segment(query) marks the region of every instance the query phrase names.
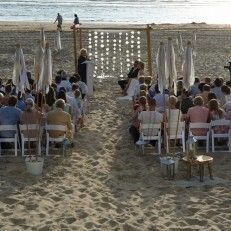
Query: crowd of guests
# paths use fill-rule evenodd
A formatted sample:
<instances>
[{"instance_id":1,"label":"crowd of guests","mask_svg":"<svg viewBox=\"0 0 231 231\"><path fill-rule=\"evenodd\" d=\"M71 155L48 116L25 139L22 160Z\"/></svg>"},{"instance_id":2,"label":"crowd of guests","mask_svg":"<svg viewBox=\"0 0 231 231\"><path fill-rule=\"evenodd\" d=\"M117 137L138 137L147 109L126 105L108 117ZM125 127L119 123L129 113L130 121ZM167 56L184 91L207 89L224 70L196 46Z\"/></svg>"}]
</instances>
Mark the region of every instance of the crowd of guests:
<instances>
[{"instance_id":1,"label":"crowd of guests","mask_svg":"<svg viewBox=\"0 0 231 231\"><path fill-rule=\"evenodd\" d=\"M25 92L17 92L15 87L10 80L4 85L1 79L0 82L0 125L36 124L44 125L45 123L50 124L67 125L67 138L72 139L74 133L78 127L84 126L85 107L84 107L88 92L88 89L86 84L80 80L80 77L77 73L70 76L63 70L59 70L56 75L55 79L49 88L46 94L38 93L36 91L36 87L28 72L28 78L30 85L30 89L26 89ZM0 131L0 137L12 137L12 132L6 131ZM59 131L54 131L52 135L53 137L57 137L61 135Z\"/></svg>"},{"instance_id":2,"label":"crowd of guests","mask_svg":"<svg viewBox=\"0 0 231 231\"><path fill-rule=\"evenodd\" d=\"M175 95L172 90L166 89L162 92L159 92L158 83L150 84L150 77L139 76L137 75L134 77L129 76L122 89L129 89L132 78L138 80L138 91L136 90L133 96L133 113L132 122L129 131L135 143L140 139L140 124L155 123L161 123L165 122L174 125L179 121L185 121L186 129L190 123L208 123L214 120L224 119L231 120L231 81L224 82L223 78L217 78L213 81L207 77L202 80L196 78L194 83L188 90L184 89L183 83L180 79L177 84L177 92ZM193 135L203 135L208 131L202 128L200 129L193 129ZM226 126L219 126L215 129L220 133L225 133L229 128ZM129 92L123 90L123 94L129 94ZM132 69L132 70L136 70L136 63ZM166 131L171 133L171 128Z\"/></svg>"}]
</instances>

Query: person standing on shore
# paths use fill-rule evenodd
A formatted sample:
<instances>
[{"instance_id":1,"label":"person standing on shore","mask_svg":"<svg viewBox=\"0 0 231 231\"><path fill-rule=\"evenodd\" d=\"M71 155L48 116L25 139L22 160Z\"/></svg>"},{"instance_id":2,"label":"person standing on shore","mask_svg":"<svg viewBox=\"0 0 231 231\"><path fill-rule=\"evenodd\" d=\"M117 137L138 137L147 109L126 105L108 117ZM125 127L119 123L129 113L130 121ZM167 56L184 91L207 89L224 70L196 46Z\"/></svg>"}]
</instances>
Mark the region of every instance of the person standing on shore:
<instances>
[{"instance_id":1,"label":"person standing on shore","mask_svg":"<svg viewBox=\"0 0 231 231\"><path fill-rule=\"evenodd\" d=\"M62 31L62 25L63 19L60 13L58 13L56 19L54 23L56 23L56 20L58 22L57 26L57 30Z\"/></svg>"},{"instance_id":2,"label":"person standing on shore","mask_svg":"<svg viewBox=\"0 0 231 231\"><path fill-rule=\"evenodd\" d=\"M74 14L74 19L73 24L70 28L72 29L75 28L75 27L80 25L78 16L76 15L78 14Z\"/></svg>"}]
</instances>

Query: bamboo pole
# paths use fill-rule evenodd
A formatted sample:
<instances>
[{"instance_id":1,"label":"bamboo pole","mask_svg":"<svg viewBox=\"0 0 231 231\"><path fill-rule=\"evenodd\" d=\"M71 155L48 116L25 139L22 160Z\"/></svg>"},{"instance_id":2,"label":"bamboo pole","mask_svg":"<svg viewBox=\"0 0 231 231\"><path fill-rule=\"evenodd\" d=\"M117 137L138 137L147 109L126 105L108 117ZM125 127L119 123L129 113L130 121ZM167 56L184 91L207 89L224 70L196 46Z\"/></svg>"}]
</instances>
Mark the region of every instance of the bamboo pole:
<instances>
[{"instance_id":1,"label":"bamboo pole","mask_svg":"<svg viewBox=\"0 0 231 231\"><path fill-rule=\"evenodd\" d=\"M82 29L80 28L78 29L79 35L79 44L80 50L83 48L82 43Z\"/></svg>"},{"instance_id":2,"label":"bamboo pole","mask_svg":"<svg viewBox=\"0 0 231 231\"><path fill-rule=\"evenodd\" d=\"M73 30L73 34L74 46L74 57L75 67L75 71L76 73L78 69L78 65L77 61L78 63L77 55L77 51L76 36L76 30L74 26Z\"/></svg>"},{"instance_id":3,"label":"bamboo pole","mask_svg":"<svg viewBox=\"0 0 231 231\"><path fill-rule=\"evenodd\" d=\"M148 71L150 76L152 76L152 62L151 47L151 31L152 29L148 24L146 30L147 47L148 63Z\"/></svg>"}]
</instances>

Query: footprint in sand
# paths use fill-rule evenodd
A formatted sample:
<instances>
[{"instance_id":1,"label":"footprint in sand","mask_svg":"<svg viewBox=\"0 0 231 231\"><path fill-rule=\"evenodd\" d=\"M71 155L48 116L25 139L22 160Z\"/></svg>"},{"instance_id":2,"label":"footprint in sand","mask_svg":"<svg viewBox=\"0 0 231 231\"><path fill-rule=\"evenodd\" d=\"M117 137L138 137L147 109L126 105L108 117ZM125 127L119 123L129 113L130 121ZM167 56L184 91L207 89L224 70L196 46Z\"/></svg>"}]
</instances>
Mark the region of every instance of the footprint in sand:
<instances>
[{"instance_id":1,"label":"footprint in sand","mask_svg":"<svg viewBox=\"0 0 231 231\"><path fill-rule=\"evenodd\" d=\"M71 224L75 222L76 220L76 218L74 217L67 217L69 218L65 218L66 222L69 224Z\"/></svg>"},{"instance_id":2,"label":"footprint in sand","mask_svg":"<svg viewBox=\"0 0 231 231\"><path fill-rule=\"evenodd\" d=\"M12 215L14 213L12 212L4 212L0 214L2 215L1 216L7 217Z\"/></svg>"},{"instance_id":3,"label":"footprint in sand","mask_svg":"<svg viewBox=\"0 0 231 231\"><path fill-rule=\"evenodd\" d=\"M10 218L10 220L13 224L18 225L20 225L26 223L26 219L24 218Z\"/></svg>"},{"instance_id":4,"label":"footprint in sand","mask_svg":"<svg viewBox=\"0 0 231 231\"><path fill-rule=\"evenodd\" d=\"M1 201L4 203L10 205L17 204L15 203L20 202L16 199L12 198L6 198Z\"/></svg>"}]
</instances>

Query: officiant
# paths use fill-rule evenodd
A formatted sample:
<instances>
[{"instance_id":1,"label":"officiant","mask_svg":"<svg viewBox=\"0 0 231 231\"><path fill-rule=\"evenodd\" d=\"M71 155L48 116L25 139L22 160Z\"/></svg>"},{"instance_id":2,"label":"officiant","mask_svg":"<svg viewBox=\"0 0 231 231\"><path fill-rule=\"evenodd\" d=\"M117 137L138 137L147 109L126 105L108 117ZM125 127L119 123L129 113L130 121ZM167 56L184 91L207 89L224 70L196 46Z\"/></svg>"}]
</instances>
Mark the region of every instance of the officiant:
<instances>
[{"instance_id":1,"label":"officiant","mask_svg":"<svg viewBox=\"0 0 231 231\"><path fill-rule=\"evenodd\" d=\"M80 50L80 54L78 60L78 72L80 76L82 83L83 81L86 85L87 83L87 64L83 62L88 61L89 61L88 55L87 54L87 50L83 48Z\"/></svg>"}]
</instances>

